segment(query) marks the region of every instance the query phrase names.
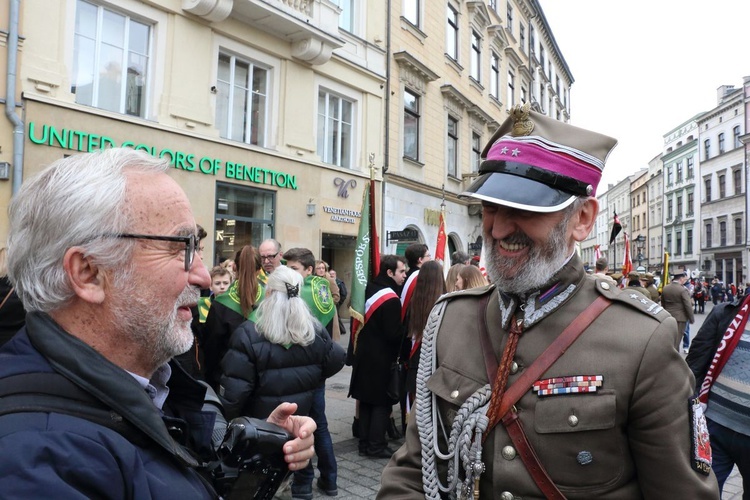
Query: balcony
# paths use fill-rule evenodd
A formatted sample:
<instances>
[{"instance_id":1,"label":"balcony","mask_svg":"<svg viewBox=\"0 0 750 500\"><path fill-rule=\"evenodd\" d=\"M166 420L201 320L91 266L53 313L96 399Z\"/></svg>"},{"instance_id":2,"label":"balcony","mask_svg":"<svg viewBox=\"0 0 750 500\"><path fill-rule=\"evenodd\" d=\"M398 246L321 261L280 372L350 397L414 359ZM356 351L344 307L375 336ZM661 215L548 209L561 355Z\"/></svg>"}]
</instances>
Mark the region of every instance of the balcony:
<instances>
[{"instance_id":1,"label":"balcony","mask_svg":"<svg viewBox=\"0 0 750 500\"><path fill-rule=\"evenodd\" d=\"M334 49L341 47L346 43L339 35L339 19L340 9L329 0L182 0L183 10L211 22L220 22L230 17L253 27L267 32L290 43L293 57L313 65L323 64L329 60Z\"/></svg>"}]
</instances>

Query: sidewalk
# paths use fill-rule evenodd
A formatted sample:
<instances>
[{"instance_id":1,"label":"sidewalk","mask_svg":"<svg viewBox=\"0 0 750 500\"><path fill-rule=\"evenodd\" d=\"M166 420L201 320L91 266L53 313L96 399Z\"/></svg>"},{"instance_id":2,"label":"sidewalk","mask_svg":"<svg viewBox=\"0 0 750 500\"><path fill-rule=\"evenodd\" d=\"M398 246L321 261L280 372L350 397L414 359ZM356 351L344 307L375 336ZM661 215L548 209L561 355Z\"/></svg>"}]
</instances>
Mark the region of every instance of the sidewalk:
<instances>
[{"instance_id":1,"label":"sidewalk","mask_svg":"<svg viewBox=\"0 0 750 500\"><path fill-rule=\"evenodd\" d=\"M379 489L381 473L388 460L360 457L358 453L358 441L352 437L351 426L355 409L354 400L347 398L352 367L345 366L339 373L327 380L326 387L326 412L338 465L338 492L337 500L362 499L374 499ZM742 478L736 468L725 483L723 500L741 500L743 496ZM691 339L695 336L713 306L711 303L706 303L706 313L696 315L696 322L691 327ZM314 487L314 499L330 498ZM339 343L346 349L349 339L348 335L343 335ZM403 440L390 442L389 446L395 449L402 444Z\"/></svg>"}]
</instances>

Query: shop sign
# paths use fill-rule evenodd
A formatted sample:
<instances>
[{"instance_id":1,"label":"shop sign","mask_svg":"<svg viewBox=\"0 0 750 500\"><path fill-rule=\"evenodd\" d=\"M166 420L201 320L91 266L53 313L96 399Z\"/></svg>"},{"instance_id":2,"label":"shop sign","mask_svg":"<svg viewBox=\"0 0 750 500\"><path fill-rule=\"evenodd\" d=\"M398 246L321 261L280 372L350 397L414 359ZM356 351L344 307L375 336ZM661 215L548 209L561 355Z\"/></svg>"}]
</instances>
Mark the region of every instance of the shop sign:
<instances>
[{"instance_id":1,"label":"shop sign","mask_svg":"<svg viewBox=\"0 0 750 500\"><path fill-rule=\"evenodd\" d=\"M29 122L28 137L34 144L43 145L81 152L88 152L115 147L128 147L145 152L159 158L168 158L174 168L190 172L196 172L206 175L217 176L222 170L226 179L237 180L295 190L298 189L296 176L274 170L206 156L200 157L194 153L158 147L146 144L137 144L132 141L125 141L118 143L110 137L83 131L68 129L58 129L52 125L42 124L39 131L36 122Z\"/></svg>"},{"instance_id":2,"label":"shop sign","mask_svg":"<svg viewBox=\"0 0 750 500\"><path fill-rule=\"evenodd\" d=\"M387 242L389 243L393 241L416 241L418 238L418 234L417 230L411 229L399 231L387 231Z\"/></svg>"},{"instance_id":3,"label":"shop sign","mask_svg":"<svg viewBox=\"0 0 750 500\"><path fill-rule=\"evenodd\" d=\"M440 226L440 211L427 208L425 208L423 217L425 224L432 226Z\"/></svg>"},{"instance_id":4,"label":"shop sign","mask_svg":"<svg viewBox=\"0 0 750 500\"><path fill-rule=\"evenodd\" d=\"M356 187L357 183L355 179L351 179L347 181L341 178L337 177L333 181L334 186L338 188L337 196L343 198L348 198L349 194L348 189L352 189Z\"/></svg>"},{"instance_id":5,"label":"shop sign","mask_svg":"<svg viewBox=\"0 0 750 500\"><path fill-rule=\"evenodd\" d=\"M329 220L336 222L342 222L346 223L355 224L356 222L355 218L361 218L361 212L359 211L333 207L323 205L323 212L332 214Z\"/></svg>"}]
</instances>

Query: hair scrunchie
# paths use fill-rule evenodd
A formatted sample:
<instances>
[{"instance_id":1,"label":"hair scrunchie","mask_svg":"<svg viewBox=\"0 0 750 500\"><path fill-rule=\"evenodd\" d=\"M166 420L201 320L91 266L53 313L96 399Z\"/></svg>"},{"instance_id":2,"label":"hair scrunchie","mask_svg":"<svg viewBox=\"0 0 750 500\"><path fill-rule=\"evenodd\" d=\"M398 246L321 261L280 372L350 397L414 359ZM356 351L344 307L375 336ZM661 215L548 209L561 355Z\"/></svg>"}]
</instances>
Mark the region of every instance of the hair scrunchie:
<instances>
[{"instance_id":1,"label":"hair scrunchie","mask_svg":"<svg viewBox=\"0 0 750 500\"><path fill-rule=\"evenodd\" d=\"M294 285L287 283L285 283L288 298L298 297L299 295L299 285L296 284Z\"/></svg>"}]
</instances>

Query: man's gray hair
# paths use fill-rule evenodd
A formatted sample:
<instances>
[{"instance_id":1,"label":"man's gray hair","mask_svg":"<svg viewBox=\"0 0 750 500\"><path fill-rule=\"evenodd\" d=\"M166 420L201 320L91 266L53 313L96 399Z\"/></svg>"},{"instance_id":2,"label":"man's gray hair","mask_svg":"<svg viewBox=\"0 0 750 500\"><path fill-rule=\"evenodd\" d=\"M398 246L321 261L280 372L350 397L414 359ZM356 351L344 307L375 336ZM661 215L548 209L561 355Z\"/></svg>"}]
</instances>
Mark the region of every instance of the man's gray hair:
<instances>
[{"instance_id":1,"label":"man's gray hair","mask_svg":"<svg viewBox=\"0 0 750 500\"><path fill-rule=\"evenodd\" d=\"M51 312L60 309L75 295L63 267L63 258L67 250L75 246L80 246L93 263L104 268L119 271L130 261L134 241L110 237L126 232L131 218L132 209L126 202L126 172L161 173L167 170L169 162L129 148L116 148L93 153L74 155L57 161L23 184L21 189L12 200L9 210L10 230L8 242L8 273L27 311Z\"/></svg>"}]
</instances>

